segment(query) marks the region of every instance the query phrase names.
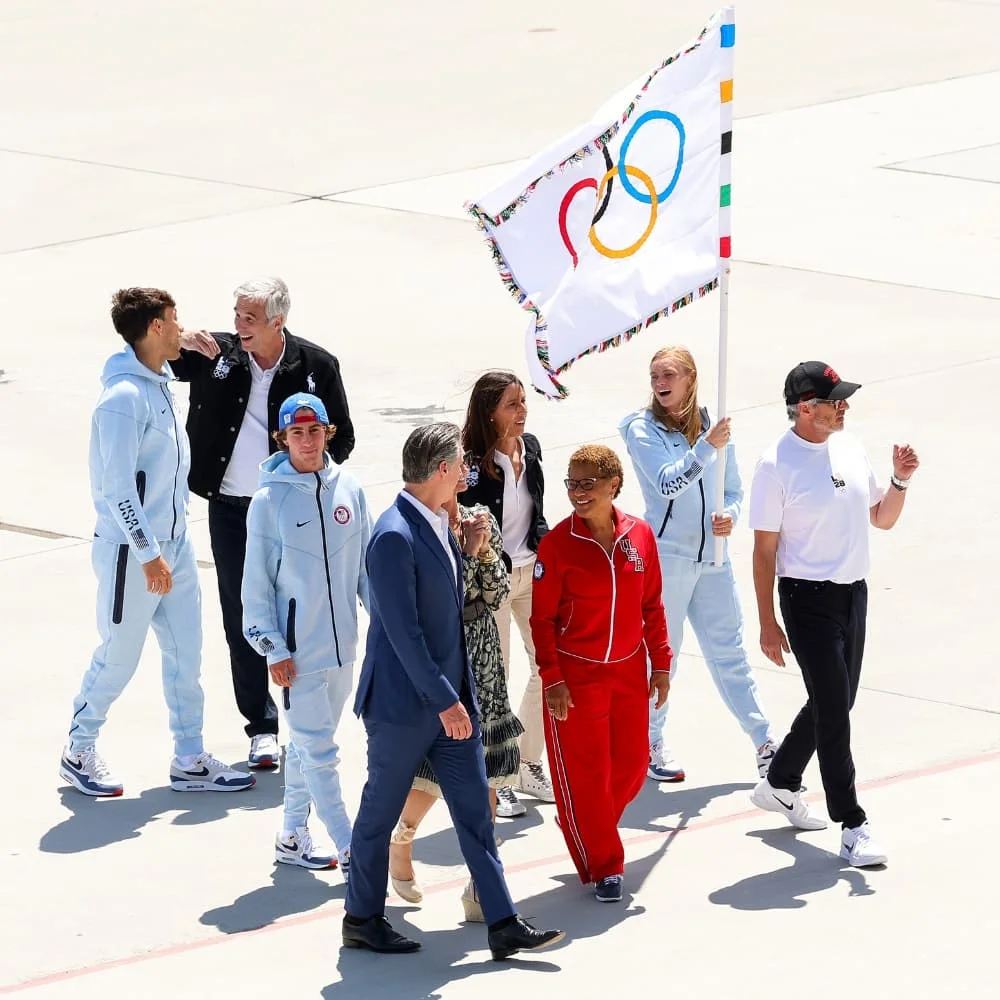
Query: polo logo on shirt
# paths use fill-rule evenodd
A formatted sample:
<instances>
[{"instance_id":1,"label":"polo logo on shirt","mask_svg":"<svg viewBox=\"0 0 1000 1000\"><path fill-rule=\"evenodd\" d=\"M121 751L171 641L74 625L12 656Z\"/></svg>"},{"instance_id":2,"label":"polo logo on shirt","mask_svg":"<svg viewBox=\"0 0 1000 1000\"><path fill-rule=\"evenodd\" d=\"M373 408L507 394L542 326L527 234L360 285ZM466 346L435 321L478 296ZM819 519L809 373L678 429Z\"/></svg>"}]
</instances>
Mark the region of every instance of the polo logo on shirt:
<instances>
[{"instance_id":1,"label":"polo logo on shirt","mask_svg":"<svg viewBox=\"0 0 1000 1000\"><path fill-rule=\"evenodd\" d=\"M306 383L308 393L315 393L316 385L314 377L311 371L307 376Z\"/></svg>"},{"instance_id":2,"label":"polo logo on shirt","mask_svg":"<svg viewBox=\"0 0 1000 1000\"><path fill-rule=\"evenodd\" d=\"M840 479L833 475L830 476L835 489L839 493L846 493L846 480Z\"/></svg>"},{"instance_id":3,"label":"polo logo on shirt","mask_svg":"<svg viewBox=\"0 0 1000 1000\"><path fill-rule=\"evenodd\" d=\"M351 519L351 512L345 505L338 505L333 512L333 519L341 526L348 524Z\"/></svg>"},{"instance_id":4,"label":"polo logo on shirt","mask_svg":"<svg viewBox=\"0 0 1000 1000\"><path fill-rule=\"evenodd\" d=\"M221 380L225 379L231 371L231 365L228 359L224 355L220 355L212 372L212 377Z\"/></svg>"},{"instance_id":5,"label":"polo logo on shirt","mask_svg":"<svg viewBox=\"0 0 1000 1000\"><path fill-rule=\"evenodd\" d=\"M629 538L626 537L622 539L621 546L628 560L633 564L635 572L644 572L644 562L635 546Z\"/></svg>"}]
</instances>

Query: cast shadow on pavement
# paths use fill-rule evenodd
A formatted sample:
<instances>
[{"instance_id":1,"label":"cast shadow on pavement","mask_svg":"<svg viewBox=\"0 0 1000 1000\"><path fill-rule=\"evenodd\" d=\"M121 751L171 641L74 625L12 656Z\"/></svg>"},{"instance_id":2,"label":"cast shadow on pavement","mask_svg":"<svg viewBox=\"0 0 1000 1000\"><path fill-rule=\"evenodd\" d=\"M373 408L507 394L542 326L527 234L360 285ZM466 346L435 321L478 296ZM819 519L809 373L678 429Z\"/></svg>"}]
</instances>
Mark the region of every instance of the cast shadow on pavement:
<instances>
[{"instance_id":1,"label":"cast shadow on pavement","mask_svg":"<svg viewBox=\"0 0 1000 1000\"><path fill-rule=\"evenodd\" d=\"M237 898L230 904L207 911L198 919L201 924L215 927L224 934L235 934L271 925L283 917L315 910L329 903L343 903L346 898L346 886L339 871L326 870L317 872L289 865L275 864L271 877L271 885L256 888Z\"/></svg>"},{"instance_id":2,"label":"cast shadow on pavement","mask_svg":"<svg viewBox=\"0 0 1000 1000\"><path fill-rule=\"evenodd\" d=\"M746 911L803 908L809 903L803 896L832 889L843 879L849 886L849 896L872 896L876 891L869 884L864 871L851 867L836 854L805 839L792 826L783 828L748 832L747 836L760 839L767 845L792 856L792 864L779 870L753 875L709 894L708 899L712 903Z\"/></svg>"},{"instance_id":3,"label":"cast shadow on pavement","mask_svg":"<svg viewBox=\"0 0 1000 1000\"><path fill-rule=\"evenodd\" d=\"M520 954L505 962L494 962L487 951L487 930L484 924L463 924L456 928L425 932L407 923L405 915L414 911L413 907L390 908L386 914L396 930L419 941L423 947L415 955L381 956L361 950L341 949L337 967L342 981L326 986L321 992L322 1000L350 1000L362 995L367 1000L440 1000L442 987L483 974L554 973L562 968L555 960L563 947L598 936L611 927L646 911L634 903L631 892L640 887L668 847L666 842L648 856L625 865L625 897L620 904L603 905L594 900L592 887L582 886L575 873L555 877L560 886L528 898L514 900L520 914L538 928L558 927L566 932L566 939L551 950ZM557 988L549 981L508 980L511 990L532 989L524 996L535 996L540 989Z\"/></svg>"},{"instance_id":4,"label":"cast shadow on pavement","mask_svg":"<svg viewBox=\"0 0 1000 1000\"><path fill-rule=\"evenodd\" d=\"M276 773L258 773L256 785L250 789L233 792L175 792L168 786L144 790L137 798L123 797L103 799L87 796L67 786L59 790L62 805L73 814L42 835L39 847L43 853L74 854L102 848L114 843L136 838L147 824L158 820L165 814L181 812L170 821L183 826L213 822L236 810L265 810L279 806L283 799L283 783Z\"/></svg>"}]
</instances>

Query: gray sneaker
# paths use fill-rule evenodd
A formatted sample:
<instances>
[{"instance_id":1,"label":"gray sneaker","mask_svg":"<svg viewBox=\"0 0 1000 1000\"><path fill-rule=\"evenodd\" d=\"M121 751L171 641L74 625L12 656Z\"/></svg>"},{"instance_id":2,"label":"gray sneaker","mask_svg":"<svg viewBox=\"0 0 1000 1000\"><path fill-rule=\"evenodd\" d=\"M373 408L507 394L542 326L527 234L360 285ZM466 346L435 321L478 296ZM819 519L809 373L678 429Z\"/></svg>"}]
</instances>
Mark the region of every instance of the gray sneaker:
<instances>
[{"instance_id":1,"label":"gray sneaker","mask_svg":"<svg viewBox=\"0 0 1000 1000\"><path fill-rule=\"evenodd\" d=\"M526 813L526 808L518 799L513 789L508 786L497 788L497 810L496 815L500 818L513 818L521 816Z\"/></svg>"}]
</instances>

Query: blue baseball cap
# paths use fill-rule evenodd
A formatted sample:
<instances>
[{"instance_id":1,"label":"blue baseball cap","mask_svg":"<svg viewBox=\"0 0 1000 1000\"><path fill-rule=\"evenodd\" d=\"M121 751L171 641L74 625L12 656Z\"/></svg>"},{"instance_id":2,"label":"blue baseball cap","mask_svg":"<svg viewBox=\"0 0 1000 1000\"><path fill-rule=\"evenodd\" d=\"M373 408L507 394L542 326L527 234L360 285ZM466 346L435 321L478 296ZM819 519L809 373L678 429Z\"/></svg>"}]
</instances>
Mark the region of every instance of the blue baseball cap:
<instances>
[{"instance_id":1,"label":"blue baseball cap","mask_svg":"<svg viewBox=\"0 0 1000 1000\"><path fill-rule=\"evenodd\" d=\"M329 425L329 419L324 404L317 396L307 393L299 393L287 398L280 407L278 418L278 429L284 429L296 423L317 423ZM298 410L309 410L311 414L299 414Z\"/></svg>"}]
</instances>

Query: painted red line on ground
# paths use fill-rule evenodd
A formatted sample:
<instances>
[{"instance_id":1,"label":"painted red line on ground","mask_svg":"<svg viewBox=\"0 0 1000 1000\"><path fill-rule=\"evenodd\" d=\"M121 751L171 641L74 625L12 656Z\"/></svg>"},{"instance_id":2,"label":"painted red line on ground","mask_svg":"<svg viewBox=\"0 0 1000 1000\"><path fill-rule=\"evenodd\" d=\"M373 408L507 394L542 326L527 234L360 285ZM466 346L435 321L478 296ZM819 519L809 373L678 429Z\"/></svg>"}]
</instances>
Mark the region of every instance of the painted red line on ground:
<instances>
[{"instance_id":1,"label":"painted red line on ground","mask_svg":"<svg viewBox=\"0 0 1000 1000\"><path fill-rule=\"evenodd\" d=\"M297 927L342 916L344 911L341 903L317 913L302 915L250 930L168 946L134 955L55 973L0 987L0 995L8 995L146 962L175 956L246 939L255 936ZM909 781L938 775L1000 760L1000 750L870 780L858 785L859 790L874 790ZM623 844L627 847L664 839L669 836L712 828L763 815L759 809L748 810L686 825L623 838ZM506 873L513 874L528 871L568 860L568 854L563 853L505 867ZM425 889L425 895L440 893L463 886L468 879L464 878L437 883ZM813 801L823 798L822 793L814 793L804 797Z\"/></svg>"}]
</instances>

